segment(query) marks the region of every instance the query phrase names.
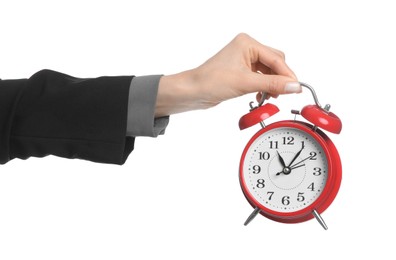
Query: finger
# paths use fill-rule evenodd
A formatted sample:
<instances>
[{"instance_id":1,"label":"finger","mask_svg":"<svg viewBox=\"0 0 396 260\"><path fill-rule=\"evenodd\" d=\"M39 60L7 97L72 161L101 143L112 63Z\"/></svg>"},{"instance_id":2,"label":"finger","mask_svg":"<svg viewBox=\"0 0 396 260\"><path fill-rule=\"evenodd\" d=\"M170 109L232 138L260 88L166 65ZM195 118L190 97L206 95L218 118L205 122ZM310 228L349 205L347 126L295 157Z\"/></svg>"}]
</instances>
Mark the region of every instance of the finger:
<instances>
[{"instance_id":1,"label":"finger","mask_svg":"<svg viewBox=\"0 0 396 260\"><path fill-rule=\"evenodd\" d=\"M299 82L297 82L292 78L284 76L276 75L271 75L256 73L251 73L249 76L249 83L247 91L251 93L256 92L266 92L272 96L281 95L279 94L300 93L302 89Z\"/></svg>"},{"instance_id":2,"label":"finger","mask_svg":"<svg viewBox=\"0 0 396 260\"><path fill-rule=\"evenodd\" d=\"M253 72L259 72L263 74L274 74L272 70L268 67L261 63L256 63L252 68Z\"/></svg>"},{"instance_id":3,"label":"finger","mask_svg":"<svg viewBox=\"0 0 396 260\"><path fill-rule=\"evenodd\" d=\"M265 99L268 100L271 98L277 98L279 95L278 94L274 95L272 95L268 93L267 94ZM257 102L261 102L262 94L262 92L258 92L256 96L256 98Z\"/></svg>"},{"instance_id":4,"label":"finger","mask_svg":"<svg viewBox=\"0 0 396 260\"><path fill-rule=\"evenodd\" d=\"M297 80L297 78L295 74L289 67L285 61L285 55L281 52L277 50L275 51L274 49L258 43L257 54L257 62L259 62L270 69L276 74L290 77L296 80Z\"/></svg>"},{"instance_id":5,"label":"finger","mask_svg":"<svg viewBox=\"0 0 396 260\"><path fill-rule=\"evenodd\" d=\"M257 72L260 73L270 75L276 75L272 70L265 66L261 64L261 66L258 65L257 68L258 68ZM278 94L274 94L268 93L266 100L267 99L271 98L269 97L276 98L280 95Z\"/></svg>"},{"instance_id":6,"label":"finger","mask_svg":"<svg viewBox=\"0 0 396 260\"><path fill-rule=\"evenodd\" d=\"M292 78L297 82L297 78L295 74L288 66L285 61L285 57L284 53L280 51L264 45L259 42L253 38L246 34L243 33L236 36L232 42L234 44L236 44L236 48L244 49L248 45L248 50L249 64L256 64L260 63L271 69L274 73Z\"/></svg>"},{"instance_id":7,"label":"finger","mask_svg":"<svg viewBox=\"0 0 396 260\"><path fill-rule=\"evenodd\" d=\"M297 80L297 78L295 74L289 67L281 56L277 55L274 52L272 56L273 57L260 55L259 59L261 63L270 69L275 74L286 76L290 77L296 80Z\"/></svg>"}]
</instances>

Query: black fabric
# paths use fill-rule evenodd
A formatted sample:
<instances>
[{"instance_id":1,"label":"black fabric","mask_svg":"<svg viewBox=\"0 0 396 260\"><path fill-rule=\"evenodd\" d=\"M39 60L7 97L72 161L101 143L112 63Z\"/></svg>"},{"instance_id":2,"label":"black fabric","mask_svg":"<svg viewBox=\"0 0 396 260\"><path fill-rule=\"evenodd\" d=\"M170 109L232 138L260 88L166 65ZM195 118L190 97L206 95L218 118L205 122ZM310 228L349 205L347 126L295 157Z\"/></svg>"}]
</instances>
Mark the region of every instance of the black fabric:
<instances>
[{"instance_id":1,"label":"black fabric","mask_svg":"<svg viewBox=\"0 0 396 260\"><path fill-rule=\"evenodd\" d=\"M30 157L41 157L52 155L68 158L76 158L104 163L123 164L134 147L134 138L126 136L129 88L133 76L104 77L83 79L74 77L50 70L41 70L28 79L12 80L0 80L0 163L3 164L15 158L26 159Z\"/></svg>"}]
</instances>

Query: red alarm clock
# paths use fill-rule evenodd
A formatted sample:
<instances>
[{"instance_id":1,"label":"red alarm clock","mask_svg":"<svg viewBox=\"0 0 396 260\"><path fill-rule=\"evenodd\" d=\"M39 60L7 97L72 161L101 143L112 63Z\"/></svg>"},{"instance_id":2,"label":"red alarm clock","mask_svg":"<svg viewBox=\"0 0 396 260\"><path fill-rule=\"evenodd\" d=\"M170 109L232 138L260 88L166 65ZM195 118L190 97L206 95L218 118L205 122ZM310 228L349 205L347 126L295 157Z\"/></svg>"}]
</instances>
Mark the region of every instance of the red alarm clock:
<instances>
[{"instance_id":1,"label":"red alarm clock","mask_svg":"<svg viewBox=\"0 0 396 260\"><path fill-rule=\"evenodd\" d=\"M299 83L304 87L308 88L311 92L316 104L305 106L301 111L291 110L294 115L299 114L310 123L294 120L278 121L266 126L263 121L280 111L275 105L268 103L264 105L265 92L257 107L253 107L251 102L251 111L240 119L239 126L241 130L260 123L262 127L248 142L242 154L239 170L240 185L245 196L254 209L246 221L245 226L259 213L272 220L285 223L297 223L306 221L315 217L323 227L328 229L321 215L330 205L337 195L342 180L342 168L339 154L335 146L328 136L321 129L337 134L341 132L342 125L341 120L334 114L329 112L330 104L322 108L312 87L304 83Z\"/></svg>"}]
</instances>

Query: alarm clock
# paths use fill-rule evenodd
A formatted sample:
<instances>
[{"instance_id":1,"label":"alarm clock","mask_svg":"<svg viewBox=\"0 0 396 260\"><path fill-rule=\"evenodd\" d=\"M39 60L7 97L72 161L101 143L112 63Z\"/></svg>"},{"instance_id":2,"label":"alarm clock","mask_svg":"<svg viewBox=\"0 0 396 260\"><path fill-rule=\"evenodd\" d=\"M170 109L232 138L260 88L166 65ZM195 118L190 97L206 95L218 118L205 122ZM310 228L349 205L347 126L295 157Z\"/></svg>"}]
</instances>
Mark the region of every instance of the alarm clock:
<instances>
[{"instance_id":1,"label":"alarm clock","mask_svg":"<svg viewBox=\"0 0 396 260\"><path fill-rule=\"evenodd\" d=\"M335 198L340 187L342 176L341 160L335 145L327 135L325 131L337 134L341 133L342 125L341 120L334 113L330 112L330 105L320 106L315 90L309 85L300 81L300 85L310 90L316 104L303 107L301 111L295 110L290 111L295 115L293 120L279 121L266 125L264 121L278 112L278 107L270 103L264 104L266 94L264 92L259 103L255 107L250 103L250 112L240 118L239 126L242 130L257 124L261 124L261 129L250 139L243 151L240 162L239 171L239 178L242 191L247 200L254 209L244 224L249 224L259 213L269 219L284 223L300 223L311 219L315 217L324 229L327 230L327 226L321 215L330 205ZM307 122L295 119L300 114Z\"/></svg>"}]
</instances>

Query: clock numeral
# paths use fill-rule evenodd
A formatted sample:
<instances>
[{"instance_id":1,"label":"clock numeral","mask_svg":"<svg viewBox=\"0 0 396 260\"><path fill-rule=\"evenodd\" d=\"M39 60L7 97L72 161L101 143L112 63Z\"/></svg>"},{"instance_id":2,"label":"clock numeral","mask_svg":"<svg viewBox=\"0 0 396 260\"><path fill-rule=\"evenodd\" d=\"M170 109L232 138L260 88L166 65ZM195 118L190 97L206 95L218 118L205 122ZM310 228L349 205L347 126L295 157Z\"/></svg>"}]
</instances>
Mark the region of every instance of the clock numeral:
<instances>
[{"instance_id":1,"label":"clock numeral","mask_svg":"<svg viewBox=\"0 0 396 260\"><path fill-rule=\"evenodd\" d=\"M306 199L305 198L303 195L304 193L303 192L299 192L297 196L297 201L302 202Z\"/></svg>"},{"instance_id":2,"label":"clock numeral","mask_svg":"<svg viewBox=\"0 0 396 260\"><path fill-rule=\"evenodd\" d=\"M270 157L270 153L268 152L259 152L259 159L262 160L268 160Z\"/></svg>"},{"instance_id":3,"label":"clock numeral","mask_svg":"<svg viewBox=\"0 0 396 260\"><path fill-rule=\"evenodd\" d=\"M307 188L308 189L312 191L314 191L315 190L313 181Z\"/></svg>"},{"instance_id":4,"label":"clock numeral","mask_svg":"<svg viewBox=\"0 0 396 260\"><path fill-rule=\"evenodd\" d=\"M265 180L263 179L259 179L258 178L256 187L261 189L265 187Z\"/></svg>"},{"instance_id":5,"label":"clock numeral","mask_svg":"<svg viewBox=\"0 0 396 260\"><path fill-rule=\"evenodd\" d=\"M290 197L288 196L284 196L282 199L282 204L287 206L288 205L290 204Z\"/></svg>"},{"instance_id":6,"label":"clock numeral","mask_svg":"<svg viewBox=\"0 0 396 260\"><path fill-rule=\"evenodd\" d=\"M286 145L294 145L294 137L292 136L288 136L290 137L283 137L283 144Z\"/></svg>"},{"instance_id":7,"label":"clock numeral","mask_svg":"<svg viewBox=\"0 0 396 260\"><path fill-rule=\"evenodd\" d=\"M315 167L314 170L313 174L314 176L318 176L321 175L322 171L321 173L321 168L317 167Z\"/></svg>"},{"instance_id":8,"label":"clock numeral","mask_svg":"<svg viewBox=\"0 0 396 260\"><path fill-rule=\"evenodd\" d=\"M317 160L317 157L316 159L317 153L315 152L310 152L310 156L311 156L309 160Z\"/></svg>"},{"instance_id":9,"label":"clock numeral","mask_svg":"<svg viewBox=\"0 0 396 260\"><path fill-rule=\"evenodd\" d=\"M270 200L271 200L274 193L274 192L269 191L268 193L267 191L267 195L270 194L269 198L267 199Z\"/></svg>"},{"instance_id":10,"label":"clock numeral","mask_svg":"<svg viewBox=\"0 0 396 260\"><path fill-rule=\"evenodd\" d=\"M261 171L261 167L259 165L255 165L251 168L253 169L252 173L255 174L259 174Z\"/></svg>"},{"instance_id":11,"label":"clock numeral","mask_svg":"<svg viewBox=\"0 0 396 260\"><path fill-rule=\"evenodd\" d=\"M270 144L270 149L278 149L278 141L271 141L269 142Z\"/></svg>"}]
</instances>

